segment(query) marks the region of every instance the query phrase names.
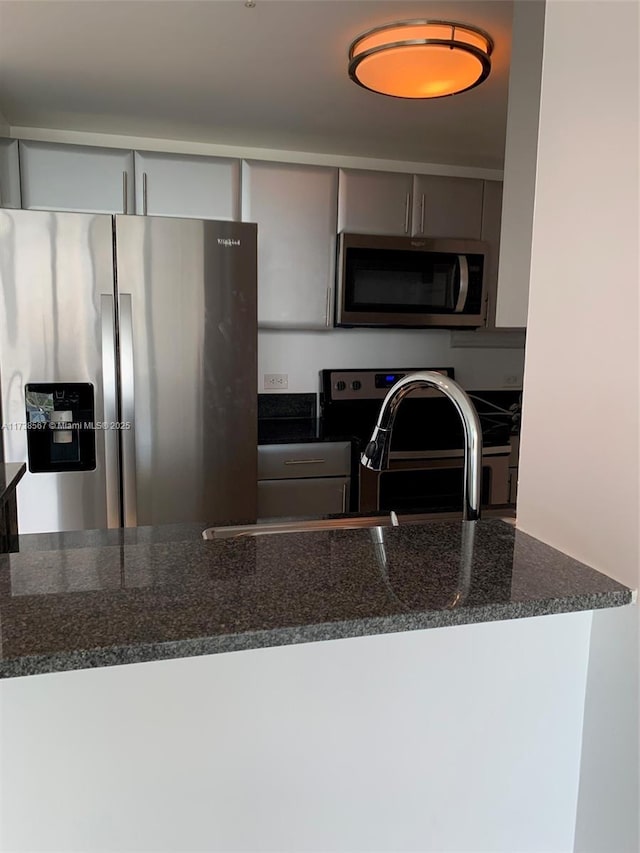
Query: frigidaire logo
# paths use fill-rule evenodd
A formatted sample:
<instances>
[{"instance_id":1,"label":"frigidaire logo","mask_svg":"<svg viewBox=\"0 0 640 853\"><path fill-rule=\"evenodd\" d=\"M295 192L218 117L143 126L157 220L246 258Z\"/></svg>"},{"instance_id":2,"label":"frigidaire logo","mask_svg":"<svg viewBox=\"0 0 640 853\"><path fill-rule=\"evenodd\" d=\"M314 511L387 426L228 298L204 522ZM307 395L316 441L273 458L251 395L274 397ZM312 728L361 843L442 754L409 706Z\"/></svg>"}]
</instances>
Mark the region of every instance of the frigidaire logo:
<instances>
[{"instance_id":1,"label":"frigidaire logo","mask_svg":"<svg viewBox=\"0 0 640 853\"><path fill-rule=\"evenodd\" d=\"M225 238L218 238L217 240L218 244L227 247L240 246L241 242L239 239Z\"/></svg>"},{"instance_id":2,"label":"frigidaire logo","mask_svg":"<svg viewBox=\"0 0 640 853\"><path fill-rule=\"evenodd\" d=\"M424 240L420 240L416 241L412 240L411 245L415 247L422 247L426 245L426 243Z\"/></svg>"}]
</instances>

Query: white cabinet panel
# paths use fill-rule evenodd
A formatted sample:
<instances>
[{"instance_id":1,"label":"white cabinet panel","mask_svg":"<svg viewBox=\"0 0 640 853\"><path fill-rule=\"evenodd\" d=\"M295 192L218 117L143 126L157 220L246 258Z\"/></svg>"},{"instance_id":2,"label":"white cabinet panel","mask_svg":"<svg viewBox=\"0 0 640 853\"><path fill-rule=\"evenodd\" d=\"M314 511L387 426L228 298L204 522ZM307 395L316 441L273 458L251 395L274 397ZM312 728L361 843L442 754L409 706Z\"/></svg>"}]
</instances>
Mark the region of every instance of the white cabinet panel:
<instances>
[{"instance_id":1,"label":"white cabinet panel","mask_svg":"<svg viewBox=\"0 0 640 853\"><path fill-rule=\"evenodd\" d=\"M487 328L495 329L495 321L500 241L500 235L502 204L502 181L485 181L482 216L482 239L487 245L487 252L484 272L487 291Z\"/></svg>"},{"instance_id":2,"label":"white cabinet panel","mask_svg":"<svg viewBox=\"0 0 640 853\"><path fill-rule=\"evenodd\" d=\"M194 218L240 221L240 161L235 159L135 151L136 200L136 213L141 214Z\"/></svg>"},{"instance_id":3,"label":"white cabinet panel","mask_svg":"<svg viewBox=\"0 0 640 853\"><path fill-rule=\"evenodd\" d=\"M472 239L480 239L481 233L483 189L483 181L478 179L464 178L434 175L415 175L413 196L413 217L412 234L433 237Z\"/></svg>"},{"instance_id":4,"label":"white cabinet panel","mask_svg":"<svg viewBox=\"0 0 640 853\"><path fill-rule=\"evenodd\" d=\"M14 139L0 139L0 207L11 208L21 208L18 141Z\"/></svg>"},{"instance_id":5,"label":"white cabinet panel","mask_svg":"<svg viewBox=\"0 0 640 853\"><path fill-rule=\"evenodd\" d=\"M336 168L251 161L244 161L242 168L242 219L258 223L258 326L275 328L326 329L332 325L332 297L335 273L336 216L338 176Z\"/></svg>"},{"instance_id":6,"label":"white cabinet panel","mask_svg":"<svg viewBox=\"0 0 640 853\"><path fill-rule=\"evenodd\" d=\"M394 235L405 235L410 233L413 183L413 176L408 174L344 169L340 169L338 231L352 233Z\"/></svg>"},{"instance_id":7,"label":"white cabinet panel","mask_svg":"<svg viewBox=\"0 0 640 853\"><path fill-rule=\"evenodd\" d=\"M133 152L127 150L25 141L20 141L20 163L22 186L22 208L29 209L108 213L133 213Z\"/></svg>"},{"instance_id":8,"label":"white cabinet panel","mask_svg":"<svg viewBox=\"0 0 640 853\"><path fill-rule=\"evenodd\" d=\"M421 235L433 237L480 239L481 229L483 180L444 176L395 173L342 169L340 175L338 230L353 233L392 235Z\"/></svg>"}]
</instances>

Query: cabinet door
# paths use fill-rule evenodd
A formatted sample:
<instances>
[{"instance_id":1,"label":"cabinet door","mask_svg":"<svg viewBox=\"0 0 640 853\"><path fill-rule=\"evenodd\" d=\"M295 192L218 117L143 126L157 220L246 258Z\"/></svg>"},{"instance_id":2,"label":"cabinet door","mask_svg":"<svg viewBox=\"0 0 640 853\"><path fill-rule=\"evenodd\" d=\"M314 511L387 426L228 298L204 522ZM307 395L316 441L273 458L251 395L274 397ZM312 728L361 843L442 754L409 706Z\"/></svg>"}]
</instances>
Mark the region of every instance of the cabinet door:
<instances>
[{"instance_id":1,"label":"cabinet door","mask_svg":"<svg viewBox=\"0 0 640 853\"><path fill-rule=\"evenodd\" d=\"M21 208L18 141L10 139L0 139L0 207L11 208Z\"/></svg>"},{"instance_id":2,"label":"cabinet door","mask_svg":"<svg viewBox=\"0 0 640 853\"><path fill-rule=\"evenodd\" d=\"M338 232L390 235L404 235L410 233L413 176L407 174L341 169L339 179Z\"/></svg>"},{"instance_id":3,"label":"cabinet door","mask_svg":"<svg viewBox=\"0 0 640 853\"><path fill-rule=\"evenodd\" d=\"M331 477L289 480L271 480L258 482L258 519L282 517L318 517L331 514L347 513L349 506L349 493L350 479L346 477Z\"/></svg>"},{"instance_id":4,"label":"cabinet door","mask_svg":"<svg viewBox=\"0 0 640 853\"><path fill-rule=\"evenodd\" d=\"M240 221L240 161L233 159L135 151L136 213L178 217Z\"/></svg>"},{"instance_id":5,"label":"cabinet door","mask_svg":"<svg viewBox=\"0 0 640 853\"><path fill-rule=\"evenodd\" d=\"M416 175L414 185L412 234L432 237L480 239L481 233L483 187L483 180L431 175Z\"/></svg>"},{"instance_id":6,"label":"cabinet door","mask_svg":"<svg viewBox=\"0 0 640 853\"><path fill-rule=\"evenodd\" d=\"M127 150L25 141L20 141L20 163L22 187L22 208L31 209L107 213L133 213L133 152Z\"/></svg>"},{"instance_id":7,"label":"cabinet door","mask_svg":"<svg viewBox=\"0 0 640 853\"><path fill-rule=\"evenodd\" d=\"M332 325L332 296L335 273L337 170L333 168L251 161L244 161L242 168L242 220L258 223L258 326L277 328L326 329Z\"/></svg>"}]
</instances>

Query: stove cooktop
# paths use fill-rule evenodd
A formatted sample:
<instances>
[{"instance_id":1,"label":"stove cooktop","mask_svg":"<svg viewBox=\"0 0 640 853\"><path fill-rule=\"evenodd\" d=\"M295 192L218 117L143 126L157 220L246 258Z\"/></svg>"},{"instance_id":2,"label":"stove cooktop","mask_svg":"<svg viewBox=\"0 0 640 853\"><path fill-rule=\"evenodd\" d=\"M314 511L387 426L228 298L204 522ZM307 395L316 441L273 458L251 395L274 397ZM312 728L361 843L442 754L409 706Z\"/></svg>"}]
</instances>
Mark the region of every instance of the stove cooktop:
<instances>
[{"instance_id":1,"label":"stove cooktop","mask_svg":"<svg viewBox=\"0 0 640 853\"><path fill-rule=\"evenodd\" d=\"M390 387L406 374L423 370L434 370L455 379L453 368L423 368L383 370L325 370L321 372L321 409L326 428L333 432L351 433L364 443L369 440L383 400ZM391 452L397 456L417 456L426 452L462 451L464 444L462 423L451 401L435 389L425 389L413 393L403 401L398 410L394 426ZM521 394L519 390L491 391L468 391L478 413L482 429L484 449L509 448L511 434L518 425Z\"/></svg>"}]
</instances>

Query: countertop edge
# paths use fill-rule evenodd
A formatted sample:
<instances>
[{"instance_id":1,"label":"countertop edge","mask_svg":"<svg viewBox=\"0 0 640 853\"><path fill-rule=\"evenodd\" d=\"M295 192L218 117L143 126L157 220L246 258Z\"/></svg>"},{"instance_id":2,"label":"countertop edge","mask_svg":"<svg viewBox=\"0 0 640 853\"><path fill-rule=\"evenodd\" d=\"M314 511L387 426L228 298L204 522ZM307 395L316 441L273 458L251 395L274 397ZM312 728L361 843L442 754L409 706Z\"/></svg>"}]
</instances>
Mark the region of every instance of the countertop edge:
<instances>
[{"instance_id":1,"label":"countertop edge","mask_svg":"<svg viewBox=\"0 0 640 853\"><path fill-rule=\"evenodd\" d=\"M0 487L0 502L5 501L15 490L18 484L26 472L26 462L18 463L9 463L5 462L0 464L0 470L3 476L4 485ZM7 470L15 469L7 479Z\"/></svg>"},{"instance_id":2,"label":"countertop edge","mask_svg":"<svg viewBox=\"0 0 640 853\"><path fill-rule=\"evenodd\" d=\"M571 596L560 599L536 600L521 603L490 604L477 607L427 612L408 612L389 616L313 624L222 635L175 640L155 643L142 643L131 646L117 646L22 657L0 661L0 679L28 676L209 655L247 650L412 631L563 614L624 606L633 603L634 594L630 589L624 588L608 592Z\"/></svg>"}]
</instances>

